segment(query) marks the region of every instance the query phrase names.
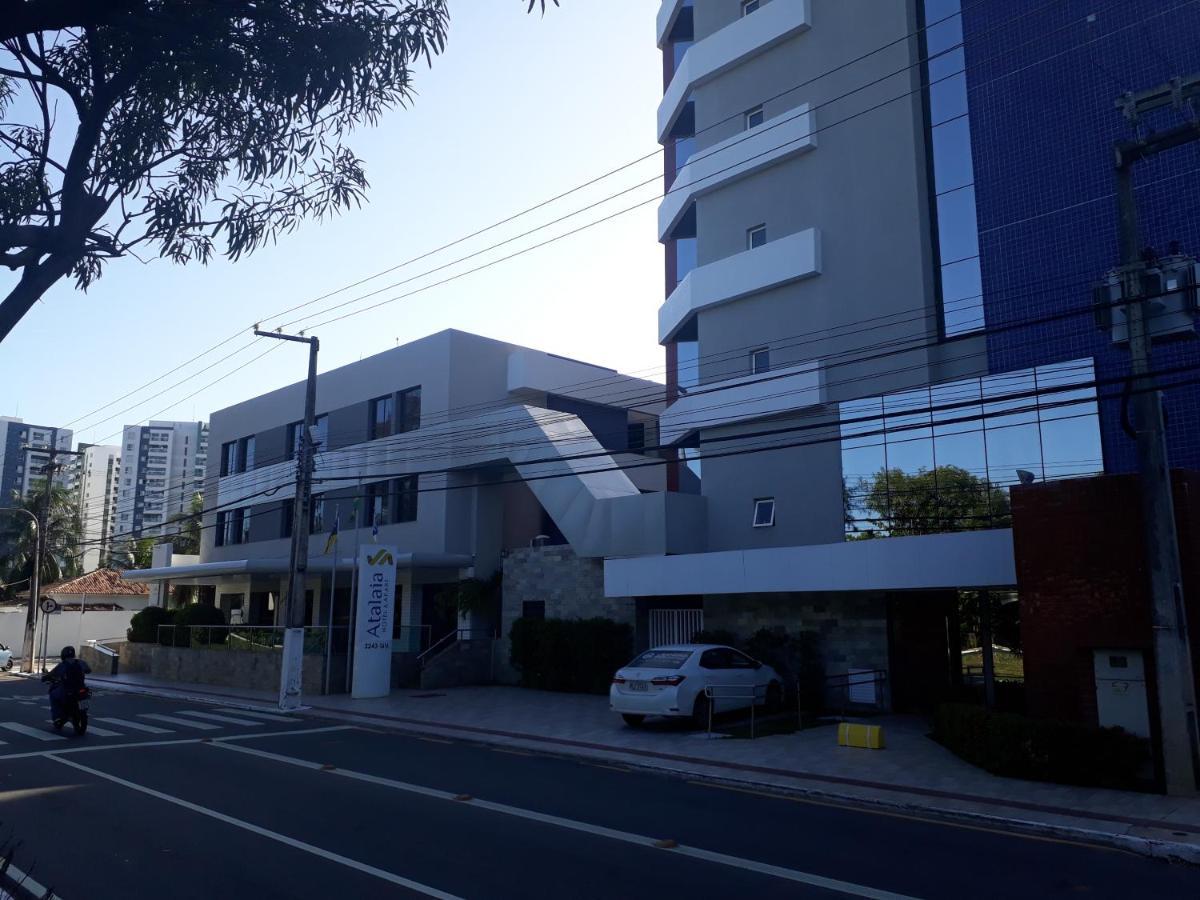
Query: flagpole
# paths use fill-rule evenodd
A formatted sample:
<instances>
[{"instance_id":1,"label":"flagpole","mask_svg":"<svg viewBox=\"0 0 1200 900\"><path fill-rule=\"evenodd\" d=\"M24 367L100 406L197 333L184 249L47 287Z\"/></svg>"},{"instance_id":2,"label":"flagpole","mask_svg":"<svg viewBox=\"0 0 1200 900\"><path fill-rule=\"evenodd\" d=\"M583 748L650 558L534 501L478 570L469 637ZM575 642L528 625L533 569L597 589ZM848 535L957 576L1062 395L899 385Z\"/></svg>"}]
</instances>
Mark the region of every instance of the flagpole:
<instances>
[{"instance_id":1,"label":"flagpole","mask_svg":"<svg viewBox=\"0 0 1200 900\"><path fill-rule=\"evenodd\" d=\"M346 649L346 660L345 689L347 694L351 693L352 671L352 655L357 602L357 589L360 531L357 512L355 518L355 544L354 561L351 576L351 591L348 615L348 631ZM362 481L361 476L358 481L356 504L362 496Z\"/></svg>"}]
</instances>

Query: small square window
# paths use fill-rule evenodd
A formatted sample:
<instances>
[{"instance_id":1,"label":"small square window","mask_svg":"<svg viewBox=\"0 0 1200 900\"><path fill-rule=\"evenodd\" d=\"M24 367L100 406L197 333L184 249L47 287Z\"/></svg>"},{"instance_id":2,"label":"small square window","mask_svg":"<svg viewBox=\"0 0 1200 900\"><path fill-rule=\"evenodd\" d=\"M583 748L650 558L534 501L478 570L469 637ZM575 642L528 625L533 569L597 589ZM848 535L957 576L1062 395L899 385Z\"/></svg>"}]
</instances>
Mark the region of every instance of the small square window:
<instances>
[{"instance_id":1,"label":"small square window","mask_svg":"<svg viewBox=\"0 0 1200 900\"><path fill-rule=\"evenodd\" d=\"M770 371L770 349L765 347L753 350L750 354L751 370L751 374L758 374Z\"/></svg>"},{"instance_id":2,"label":"small square window","mask_svg":"<svg viewBox=\"0 0 1200 900\"><path fill-rule=\"evenodd\" d=\"M754 501L754 506L753 527L757 528L766 527L772 527L775 523L775 502L774 498L759 498Z\"/></svg>"},{"instance_id":3,"label":"small square window","mask_svg":"<svg viewBox=\"0 0 1200 900\"><path fill-rule=\"evenodd\" d=\"M767 232L765 224L748 228L747 235L747 243L748 249L754 249L763 246L767 241Z\"/></svg>"},{"instance_id":4,"label":"small square window","mask_svg":"<svg viewBox=\"0 0 1200 900\"><path fill-rule=\"evenodd\" d=\"M745 128L748 130L757 127L763 123L764 119L763 105L759 105L745 112Z\"/></svg>"},{"instance_id":5,"label":"small square window","mask_svg":"<svg viewBox=\"0 0 1200 900\"><path fill-rule=\"evenodd\" d=\"M743 0L741 7L742 16L748 15L758 10L761 5L761 0Z\"/></svg>"}]
</instances>

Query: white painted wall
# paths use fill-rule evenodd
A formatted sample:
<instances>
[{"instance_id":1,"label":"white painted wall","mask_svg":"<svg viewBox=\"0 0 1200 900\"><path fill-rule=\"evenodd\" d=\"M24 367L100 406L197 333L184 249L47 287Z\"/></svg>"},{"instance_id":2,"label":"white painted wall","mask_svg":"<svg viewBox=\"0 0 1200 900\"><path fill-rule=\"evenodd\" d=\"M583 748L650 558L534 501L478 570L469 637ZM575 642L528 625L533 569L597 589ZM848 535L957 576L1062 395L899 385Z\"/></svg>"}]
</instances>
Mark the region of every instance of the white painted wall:
<instances>
[{"instance_id":1,"label":"white painted wall","mask_svg":"<svg viewBox=\"0 0 1200 900\"><path fill-rule=\"evenodd\" d=\"M48 655L56 657L63 646L72 645L77 647L88 640L124 638L134 611L126 610L118 612L61 612L50 615L49 639L47 643ZM25 609L0 609L0 642L20 654L24 635ZM39 615L38 636L38 646L41 647L42 619Z\"/></svg>"}]
</instances>

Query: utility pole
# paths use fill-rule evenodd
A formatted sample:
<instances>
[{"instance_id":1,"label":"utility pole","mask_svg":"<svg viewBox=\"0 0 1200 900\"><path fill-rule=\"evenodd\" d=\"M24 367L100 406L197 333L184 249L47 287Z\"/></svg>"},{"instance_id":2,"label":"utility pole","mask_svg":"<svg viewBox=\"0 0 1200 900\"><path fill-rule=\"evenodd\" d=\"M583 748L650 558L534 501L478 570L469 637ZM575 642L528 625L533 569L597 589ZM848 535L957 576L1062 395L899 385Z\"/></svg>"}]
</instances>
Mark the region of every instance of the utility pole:
<instances>
[{"instance_id":1,"label":"utility pole","mask_svg":"<svg viewBox=\"0 0 1200 900\"><path fill-rule=\"evenodd\" d=\"M1200 139L1200 121L1194 119L1182 125L1133 140L1116 142L1113 150L1120 218L1121 284L1128 330L1134 419L1136 432L1142 504L1143 537L1150 582L1153 636L1164 788L1169 795L1195 794L1200 762L1194 687L1161 397L1151 367L1152 326L1147 322L1145 273L1148 266L1140 247L1133 169L1136 163L1165 151ZM1200 95L1200 76L1174 79L1167 85L1118 98L1117 105L1134 124L1147 111L1171 105L1185 112L1190 101Z\"/></svg>"},{"instance_id":2,"label":"utility pole","mask_svg":"<svg viewBox=\"0 0 1200 900\"><path fill-rule=\"evenodd\" d=\"M54 447L40 448L25 446L22 450L48 453L49 459L43 470L44 478L44 491L42 504L35 517L36 524L34 564L31 575L30 590L22 653L24 670L33 673L35 668L34 657L36 653L36 620L41 591L40 574L40 566L47 547L46 541L47 523L50 510L54 472L59 467L55 460L58 455L81 456L81 452L58 449Z\"/></svg>"},{"instance_id":3,"label":"utility pole","mask_svg":"<svg viewBox=\"0 0 1200 900\"><path fill-rule=\"evenodd\" d=\"M305 590L308 558L309 522L314 454L312 431L315 425L316 382L319 341L316 337L262 331L256 328L254 334L258 336L309 344L309 356L302 435L298 454L288 586L284 602L284 616L285 628L279 699L280 710L291 710L300 707L302 692L303 641L305 622Z\"/></svg>"}]
</instances>

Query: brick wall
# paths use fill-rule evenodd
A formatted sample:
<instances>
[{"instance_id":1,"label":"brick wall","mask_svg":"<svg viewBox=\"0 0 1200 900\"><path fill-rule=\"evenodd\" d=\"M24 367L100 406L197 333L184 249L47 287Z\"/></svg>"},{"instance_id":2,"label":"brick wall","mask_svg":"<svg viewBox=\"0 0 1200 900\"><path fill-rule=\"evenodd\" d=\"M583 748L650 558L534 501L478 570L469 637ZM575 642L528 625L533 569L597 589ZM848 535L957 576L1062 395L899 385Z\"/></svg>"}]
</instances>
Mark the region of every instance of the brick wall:
<instances>
[{"instance_id":1,"label":"brick wall","mask_svg":"<svg viewBox=\"0 0 1200 900\"><path fill-rule=\"evenodd\" d=\"M1099 648L1120 648L1143 651L1146 660L1148 696L1153 710L1155 685L1149 596L1141 530L1139 479L1124 475L1067 480L1012 488L1011 495L1028 709L1034 715L1098 723L1092 651ZM1183 578L1191 635L1200 634L1200 472L1174 472L1176 517L1183 563ZM1196 642L1193 638L1193 668L1197 670Z\"/></svg>"}]
</instances>

